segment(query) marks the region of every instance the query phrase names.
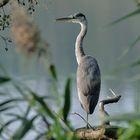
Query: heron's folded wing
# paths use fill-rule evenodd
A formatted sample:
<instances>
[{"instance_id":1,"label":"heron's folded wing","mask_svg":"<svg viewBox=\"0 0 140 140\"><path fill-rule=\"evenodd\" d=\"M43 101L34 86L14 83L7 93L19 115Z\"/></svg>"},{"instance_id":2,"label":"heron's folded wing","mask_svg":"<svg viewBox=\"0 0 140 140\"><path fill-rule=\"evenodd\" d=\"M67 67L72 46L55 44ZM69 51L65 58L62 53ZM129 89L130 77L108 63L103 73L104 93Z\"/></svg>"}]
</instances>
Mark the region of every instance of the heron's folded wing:
<instances>
[{"instance_id":1,"label":"heron's folded wing","mask_svg":"<svg viewBox=\"0 0 140 140\"><path fill-rule=\"evenodd\" d=\"M100 71L98 65L94 63L90 62L91 63L86 64L88 63L82 63L82 64L78 66L77 75L77 84L80 91L80 92L86 96L91 95L93 95L97 93L97 95L100 90L100 82L101 84L100 75Z\"/></svg>"}]
</instances>

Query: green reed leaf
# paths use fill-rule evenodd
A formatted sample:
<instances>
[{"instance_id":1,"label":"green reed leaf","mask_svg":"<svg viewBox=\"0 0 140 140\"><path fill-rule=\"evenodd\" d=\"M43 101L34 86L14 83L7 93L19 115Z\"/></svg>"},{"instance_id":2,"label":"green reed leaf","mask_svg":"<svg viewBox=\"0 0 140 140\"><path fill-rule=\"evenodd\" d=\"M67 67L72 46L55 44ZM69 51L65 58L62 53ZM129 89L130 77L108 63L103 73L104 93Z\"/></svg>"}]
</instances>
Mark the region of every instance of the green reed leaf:
<instances>
[{"instance_id":1,"label":"green reed leaf","mask_svg":"<svg viewBox=\"0 0 140 140\"><path fill-rule=\"evenodd\" d=\"M10 106L12 105L9 106L0 108L0 113L5 112L3 111L7 111L14 108L16 106Z\"/></svg>"},{"instance_id":2,"label":"green reed leaf","mask_svg":"<svg viewBox=\"0 0 140 140\"><path fill-rule=\"evenodd\" d=\"M71 96L70 98L71 92L71 80L69 77L66 82L65 88L64 99L63 113L63 117L65 122L67 122L67 118L70 110L71 102Z\"/></svg>"},{"instance_id":3,"label":"green reed leaf","mask_svg":"<svg viewBox=\"0 0 140 140\"><path fill-rule=\"evenodd\" d=\"M14 99L9 99L2 102L0 102L0 108L8 104L19 101L23 101L23 99L19 98L12 98Z\"/></svg>"},{"instance_id":4,"label":"green reed leaf","mask_svg":"<svg viewBox=\"0 0 140 140\"><path fill-rule=\"evenodd\" d=\"M126 19L127 19L136 15L140 14L140 8L139 8L134 11L116 20L107 25L107 26L111 26L125 20Z\"/></svg>"},{"instance_id":5,"label":"green reed leaf","mask_svg":"<svg viewBox=\"0 0 140 140\"><path fill-rule=\"evenodd\" d=\"M32 129L33 125L33 123L38 116L39 115L36 115L31 119L30 120L24 119L21 125L17 130L13 136L12 137L13 140L20 140Z\"/></svg>"},{"instance_id":6,"label":"green reed leaf","mask_svg":"<svg viewBox=\"0 0 140 140\"><path fill-rule=\"evenodd\" d=\"M17 121L17 119L14 119L10 120L4 124L2 126L0 129L0 136L3 132L8 126L16 121Z\"/></svg>"},{"instance_id":7,"label":"green reed leaf","mask_svg":"<svg viewBox=\"0 0 140 140\"><path fill-rule=\"evenodd\" d=\"M122 53L119 58L120 59L126 55L129 51L132 51L130 50L136 46L136 45L140 40L140 36L138 36L131 45L126 48Z\"/></svg>"},{"instance_id":8,"label":"green reed leaf","mask_svg":"<svg viewBox=\"0 0 140 140\"><path fill-rule=\"evenodd\" d=\"M49 68L51 75L56 81L57 79L57 74L56 70L55 65L51 64Z\"/></svg>"},{"instance_id":9,"label":"green reed leaf","mask_svg":"<svg viewBox=\"0 0 140 140\"><path fill-rule=\"evenodd\" d=\"M139 59L135 61L131 64L130 65L131 67L140 66L140 59Z\"/></svg>"},{"instance_id":10,"label":"green reed leaf","mask_svg":"<svg viewBox=\"0 0 140 140\"><path fill-rule=\"evenodd\" d=\"M0 84L2 84L10 81L12 79L8 78L10 77L0 76Z\"/></svg>"},{"instance_id":11,"label":"green reed leaf","mask_svg":"<svg viewBox=\"0 0 140 140\"><path fill-rule=\"evenodd\" d=\"M53 114L51 110L47 104L48 103L44 103L46 102L42 99L44 98L42 98L33 92L31 92L31 93L33 97L34 102L40 103L37 105L41 105L39 107L39 111L42 111L48 115L53 119L56 119L55 115Z\"/></svg>"}]
</instances>

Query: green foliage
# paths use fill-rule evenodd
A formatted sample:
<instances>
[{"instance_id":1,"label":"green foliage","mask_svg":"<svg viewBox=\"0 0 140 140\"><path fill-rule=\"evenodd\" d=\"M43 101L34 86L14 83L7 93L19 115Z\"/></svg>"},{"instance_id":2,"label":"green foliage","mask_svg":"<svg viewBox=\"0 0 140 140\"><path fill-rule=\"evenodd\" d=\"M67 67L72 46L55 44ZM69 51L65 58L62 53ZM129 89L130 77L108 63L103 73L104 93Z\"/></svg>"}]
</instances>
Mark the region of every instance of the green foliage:
<instances>
[{"instance_id":1,"label":"green foliage","mask_svg":"<svg viewBox=\"0 0 140 140\"><path fill-rule=\"evenodd\" d=\"M127 113L125 114L117 115L108 117L106 120L107 121L118 121L116 122L120 121L118 122L122 121L120 122L125 122L129 125L125 128L123 127L118 130L118 132L119 140L139 140L140 138L140 113Z\"/></svg>"},{"instance_id":2,"label":"green foliage","mask_svg":"<svg viewBox=\"0 0 140 140\"><path fill-rule=\"evenodd\" d=\"M59 110L63 110L63 116L64 120L59 116L59 112L54 112L50 105L48 105L47 100L47 99L51 99L50 98L46 96L42 96L38 94L33 91L28 87L21 82L14 79L5 77L3 76L1 79L1 83L3 83L10 82L7 84L11 84L12 87L16 89L16 94L19 96L15 98L14 97L7 98L2 101L1 99L0 104L0 110L1 114L0 113L0 118L1 120L1 115L7 117L11 119L7 120L3 120L0 126L0 139L4 135L11 125L13 125L17 123L17 122L21 122L20 123L15 129L12 134L8 135L9 139L13 140L17 140L22 139L31 132L34 131L37 135L35 139L36 140L42 138L49 139L47 138L54 139L71 140L75 140L76 138L69 123L67 119L69 114L71 103L70 105L71 85L71 80L69 77L67 80L64 87L64 100L63 107L59 106ZM38 125L35 123L39 121L43 124L44 124L43 130L39 131L38 129ZM24 110L26 107L26 111L21 110L20 107L23 103L24 105ZM53 101L54 105L56 104L56 100ZM33 113L31 112L34 112L32 117L29 115ZM7 97L8 97L8 93L6 93ZM2 97L3 93L3 91L1 95ZM14 111L15 109L19 111Z\"/></svg>"},{"instance_id":3,"label":"green foliage","mask_svg":"<svg viewBox=\"0 0 140 140\"><path fill-rule=\"evenodd\" d=\"M47 133L46 138L49 139L52 135L54 139L63 140L76 140L77 139L72 131L67 131L67 132L62 130L61 125L60 126L58 122L56 122L53 126L52 124L50 131Z\"/></svg>"},{"instance_id":4,"label":"green foliage","mask_svg":"<svg viewBox=\"0 0 140 140\"><path fill-rule=\"evenodd\" d=\"M10 81L11 79L8 77L0 76L0 84L2 84Z\"/></svg>"},{"instance_id":5,"label":"green foliage","mask_svg":"<svg viewBox=\"0 0 140 140\"><path fill-rule=\"evenodd\" d=\"M4 131L8 126L16 121L17 121L17 119L14 119L10 120L3 124L2 125L0 129L0 137Z\"/></svg>"},{"instance_id":6,"label":"green foliage","mask_svg":"<svg viewBox=\"0 0 140 140\"><path fill-rule=\"evenodd\" d=\"M14 134L11 139L14 140L19 140L23 138L26 134L29 130L30 131L33 126L33 123L38 116L39 115L35 115L35 116L28 120L29 119L23 118L21 117L22 124L21 125Z\"/></svg>"},{"instance_id":7,"label":"green foliage","mask_svg":"<svg viewBox=\"0 0 140 140\"><path fill-rule=\"evenodd\" d=\"M140 14L140 8L139 8L134 11L116 20L109 24L107 25L110 26L116 24L125 20L129 18L137 15Z\"/></svg>"},{"instance_id":8,"label":"green foliage","mask_svg":"<svg viewBox=\"0 0 140 140\"><path fill-rule=\"evenodd\" d=\"M133 42L132 44L125 49L122 53L120 57L120 59L125 56L128 52L134 48L136 44L140 41L140 36L138 36Z\"/></svg>"},{"instance_id":9,"label":"green foliage","mask_svg":"<svg viewBox=\"0 0 140 140\"><path fill-rule=\"evenodd\" d=\"M41 113L41 112L46 114L53 119L55 119L55 116L54 115L48 106L47 103L45 103L43 98L39 96L35 93L34 92L30 92L31 96L32 94L31 100L29 97L29 102L31 106L36 107L40 113Z\"/></svg>"},{"instance_id":10,"label":"green foliage","mask_svg":"<svg viewBox=\"0 0 140 140\"><path fill-rule=\"evenodd\" d=\"M68 77L65 87L64 99L66 99L64 101L63 114L64 121L67 122L67 118L70 110L71 103L70 99L72 98L70 97L71 91L71 79L69 78Z\"/></svg>"},{"instance_id":11,"label":"green foliage","mask_svg":"<svg viewBox=\"0 0 140 140\"><path fill-rule=\"evenodd\" d=\"M119 133L119 140L139 140L140 138L140 113L138 112L140 107L139 105L140 100L138 99L139 97L139 95L135 93L135 108L137 109L135 113L130 113L118 115L107 118L107 120L120 121L127 122L128 126L127 128L121 128L118 133ZM127 19L135 16L140 14L140 2L139 0L135 0L135 1L137 4L138 8L134 11L116 20L107 26L111 26L113 25L121 22ZM124 50L120 57L121 58L122 58L136 46L137 42L138 44L140 40L140 36L138 36L133 42L133 43ZM138 59L131 63L129 68L132 68L140 66L140 60L138 57ZM139 84L140 79L140 75L139 73L137 74L131 78L130 79L131 82L138 82ZM128 67L127 68L128 70Z\"/></svg>"},{"instance_id":12,"label":"green foliage","mask_svg":"<svg viewBox=\"0 0 140 140\"><path fill-rule=\"evenodd\" d=\"M130 65L132 67L140 66L140 59L137 60Z\"/></svg>"},{"instance_id":13,"label":"green foliage","mask_svg":"<svg viewBox=\"0 0 140 140\"><path fill-rule=\"evenodd\" d=\"M22 99L18 98L15 98L6 100L5 101L0 103L0 108L7 105L8 104L9 104L16 101L22 101Z\"/></svg>"},{"instance_id":14,"label":"green foliage","mask_svg":"<svg viewBox=\"0 0 140 140\"><path fill-rule=\"evenodd\" d=\"M52 78L53 76L53 79L57 80L57 75L55 66L53 64L52 65L51 64L49 68Z\"/></svg>"},{"instance_id":15,"label":"green foliage","mask_svg":"<svg viewBox=\"0 0 140 140\"><path fill-rule=\"evenodd\" d=\"M129 127L125 129L123 128L120 129L118 133L120 135L119 140L139 140L140 138L140 120L138 121L139 120L136 120L132 121L129 125Z\"/></svg>"},{"instance_id":16,"label":"green foliage","mask_svg":"<svg viewBox=\"0 0 140 140\"><path fill-rule=\"evenodd\" d=\"M4 101L0 103L0 113L5 112L3 111L7 111L14 108L15 106L11 104L14 102L21 101L19 102L23 101L23 99L17 98L12 98L14 99L9 99Z\"/></svg>"},{"instance_id":17,"label":"green foliage","mask_svg":"<svg viewBox=\"0 0 140 140\"><path fill-rule=\"evenodd\" d=\"M135 16L140 14L140 4L139 0L136 0L136 2L138 6L139 7L135 10L120 18L114 21L107 25L107 27L109 27L113 25L117 24L129 18L131 18ZM133 43L124 50L120 57L121 58L127 54L140 40L140 36L138 36L133 42Z\"/></svg>"}]
</instances>

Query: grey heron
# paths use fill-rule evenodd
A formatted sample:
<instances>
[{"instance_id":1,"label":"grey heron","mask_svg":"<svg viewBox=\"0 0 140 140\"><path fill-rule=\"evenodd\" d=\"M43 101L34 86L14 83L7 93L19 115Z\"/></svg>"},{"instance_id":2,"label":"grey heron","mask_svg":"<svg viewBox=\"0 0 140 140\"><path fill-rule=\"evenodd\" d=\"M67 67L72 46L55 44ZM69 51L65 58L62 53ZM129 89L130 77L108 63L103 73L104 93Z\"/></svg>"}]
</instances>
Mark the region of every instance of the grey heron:
<instances>
[{"instance_id":1,"label":"grey heron","mask_svg":"<svg viewBox=\"0 0 140 140\"><path fill-rule=\"evenodd\" d=\"M75 44L75 51L76 59L78 64L77 73L77 88L79 100L83 109L86 111L87 115L87 128L88 126L88 114L92 114L93 113L99 99L100 90L101 82L101 76L99 67L97 61L94 57L85 54L83 48L83 40L87 32L87 20L84 14L80 13L77 13L73 15L67 17L55 19L58 21L62 21L69 22L78 23L81 25L81 29L80 32L77 37Z\"/></svg>"}]
</instances>

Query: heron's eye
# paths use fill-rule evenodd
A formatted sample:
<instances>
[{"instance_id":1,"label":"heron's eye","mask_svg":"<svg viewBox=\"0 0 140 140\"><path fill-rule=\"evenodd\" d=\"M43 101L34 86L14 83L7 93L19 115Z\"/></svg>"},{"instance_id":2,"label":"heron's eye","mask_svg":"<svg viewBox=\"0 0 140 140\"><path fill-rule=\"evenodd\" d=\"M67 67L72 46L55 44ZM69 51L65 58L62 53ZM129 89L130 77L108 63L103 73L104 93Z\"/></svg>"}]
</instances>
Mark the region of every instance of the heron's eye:
<instances>
[{"instance_id":1,"label":"heron's eye","mask_svg":"<svg viewBox=\"0 0 140 140\"><path fill-rule=\"evenodd\" d=\"M77 15L77 16L82 17L84 15L80 13L78 14Z\"/></svg>"}]
</instances>

